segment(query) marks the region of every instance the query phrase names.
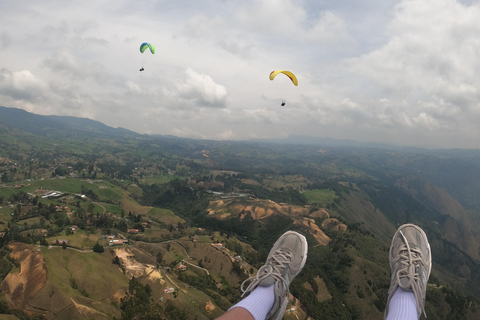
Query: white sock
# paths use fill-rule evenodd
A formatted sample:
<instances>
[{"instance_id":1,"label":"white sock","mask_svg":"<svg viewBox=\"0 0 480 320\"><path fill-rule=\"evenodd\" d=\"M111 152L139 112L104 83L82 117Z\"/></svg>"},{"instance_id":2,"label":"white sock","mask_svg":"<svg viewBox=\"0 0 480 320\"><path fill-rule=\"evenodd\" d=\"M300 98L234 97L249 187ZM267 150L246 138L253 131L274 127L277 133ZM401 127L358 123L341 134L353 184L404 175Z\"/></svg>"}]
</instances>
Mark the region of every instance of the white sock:
<instances>
[{"instance_id":1,"label":"white sock","mask_svg":"<svg viewBox=\"0 0 480 320\"><path fill-rule=\"evenodd\" d=\"M389 306L388 312L386 320L418 320L417 310L415 297L413 291L407 291L401 288L397 288L390 301Z\"/></svg>"},{"instance_id":2,"label":"white sock","mask_svg":"<svg viewBox=\"0 0 480 320\"><path fill-rule=\"evenodd\" d=\"M241 307L249 311L252 316L257 320L265 320L266 316L273 306L275 300L274 291L274 285L266 287L262 286L258 286L245 298L231 308L230 309L237 307Z\"/></svg>"}]
</instances>

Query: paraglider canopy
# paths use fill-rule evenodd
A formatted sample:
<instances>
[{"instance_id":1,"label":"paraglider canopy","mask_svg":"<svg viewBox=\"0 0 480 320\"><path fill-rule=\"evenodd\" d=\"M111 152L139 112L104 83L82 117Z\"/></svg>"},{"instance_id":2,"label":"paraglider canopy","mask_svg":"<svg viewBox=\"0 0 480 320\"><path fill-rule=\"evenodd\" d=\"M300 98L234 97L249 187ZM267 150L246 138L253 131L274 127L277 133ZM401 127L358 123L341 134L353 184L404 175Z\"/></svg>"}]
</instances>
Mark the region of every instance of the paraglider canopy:
<instances>
[{"instance_id":1,"label":"paraglider canopy","mask_svg":"<svg viewBox=\"0 0 480 320\"><path fill-rule=\"evenodd\" d=\"M155 47L149 43L145 42L140 45L140 51L142 54L142 66L139 70L140 71L144 71L144 67L143 66L146 62L146 56L144 55L143 54L147 49L153 54L155 54Z\"/></svg>"},{"instance_id":2,"label":"paraglider canopy","mask_svg":"<svg viewBox=\"0 0 480 320\"><path fill-rule=\"evenodd\" d=\"M271 79L269 80L274 80L274 79L279 73L283 73L284 74L288 77L289 77L291 81L292 81L295 86L298 86L298 81L296 77L292 72L284 70L275 70L271 72L269 78Z\"/></svg>"},{"instance_id":3,"label":"paraglider canopy","mask_svg":"<svg viewBox=\"0 0 480 320\"><path fill-rule=\"evenodd\" d=\"M148 48L149 48L151 53L154 54L155 52L155 48L154 46L150 44L145 42L140 45L140 52L143 53L144 53L144 51Z\"/></svg>"}]
</instances>

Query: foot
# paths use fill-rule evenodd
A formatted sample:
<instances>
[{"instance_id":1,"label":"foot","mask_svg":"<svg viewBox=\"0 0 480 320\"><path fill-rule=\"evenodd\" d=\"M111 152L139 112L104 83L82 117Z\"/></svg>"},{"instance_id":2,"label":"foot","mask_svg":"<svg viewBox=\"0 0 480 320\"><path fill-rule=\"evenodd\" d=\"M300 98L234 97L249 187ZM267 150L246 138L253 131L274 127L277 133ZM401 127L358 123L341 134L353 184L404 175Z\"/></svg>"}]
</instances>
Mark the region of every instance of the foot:
<instances>
[{"instance_id":1,"label":"foot","mask_svg":"<svg viewBox=\"0 0 480 320\"><path fill-rule=\"evenodd\" d=\"M273 246L267 258L266 262L258 271L256 276L248 279L243 282L241 288L243 292L242 296L252 291L258 286L270 286L274 283L275 299L273 307L267 315L266 320L275 320L282 319L285 312L289 296L289 286L291 282L300 272L304 267L307 257L308 246L305 236L293 231L288 231L279 238ZM252 281L245 290L243 288L244 284L250 281Z\"/></svg>"},{"instance_id":2,"label":"foot","mask_svg":"<svg viewBox=\"0 0 480 320\"><path fill-rule=\"evenodd\" d=\"M388 294L387 304L385 312L385 317L388 313L388 306L393 295L399 287L405 290L413 292L415 297L417 310L418 319L424 311L427 283L431 270L431 252L429 243L425 233L420 227L412 224L405 224L400 226L393 237L389 253L389 259L391 270L391 282Z\"/></svg>"}]
</instances>

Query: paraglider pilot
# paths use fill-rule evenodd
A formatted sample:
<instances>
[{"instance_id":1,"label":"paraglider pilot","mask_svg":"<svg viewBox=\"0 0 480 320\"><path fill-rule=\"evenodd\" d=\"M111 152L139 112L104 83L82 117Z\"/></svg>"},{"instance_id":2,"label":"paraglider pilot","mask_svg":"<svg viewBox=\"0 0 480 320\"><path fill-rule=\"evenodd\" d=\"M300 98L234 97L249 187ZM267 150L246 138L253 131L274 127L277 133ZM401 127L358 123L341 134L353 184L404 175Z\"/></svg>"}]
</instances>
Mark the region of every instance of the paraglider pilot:
<instances>
[{"instance_id":1,"label":"paraglider pilot","mask_svg":"<svg viewBox=\"0 0 480 320\"><path fill-rule=\"evenodd\" d=\"M281 106L285 106L286 103L285 100L282 99L282 101Z\"/></svg>"},{"instance_id":2,"label":"paraglider pilot","mask_svg":"<svg viewBox=\"0 0 480 320\"><path fill-rule=\"evenodd\" d=\"M144 70L143 66L140 70L139 68L139 71L144 71Z\"/></svg>"}]
</instances>

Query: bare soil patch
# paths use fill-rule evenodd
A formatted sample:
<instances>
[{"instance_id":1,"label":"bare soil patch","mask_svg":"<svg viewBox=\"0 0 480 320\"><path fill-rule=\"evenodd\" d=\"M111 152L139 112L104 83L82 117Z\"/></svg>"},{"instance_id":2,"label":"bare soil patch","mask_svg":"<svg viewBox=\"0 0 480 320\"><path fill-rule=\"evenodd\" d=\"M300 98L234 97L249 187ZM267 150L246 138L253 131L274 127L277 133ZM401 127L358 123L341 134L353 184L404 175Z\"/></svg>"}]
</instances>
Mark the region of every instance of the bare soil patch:
<instances>
[{"instance_id":1,"label":"bare soil patch","mask_svg":"<svg viewBox=\"0 0 480 320\"><path fill-rule=\"evenodd\" d=\"M314 219L302 217L303 218L296 219L294 223L295 225L299 225L303 228L309 231L315 238L318 241L319 245L328 245L331 240L315 223Z\"/></svg>"},{"instance_id":2,"label":"bare soil patch","mask_svg":"<svg viewBox=\"0 0 480 320\"><path fill-rule=\"evenodd\" d=\"M136 261L133 257L134 256L132 252L127 248L119 248L121 249L116 249L115 252L116 256L120 259L122 265L124 266L126 275L130 278L135 277L137 278L145 274L146 266Z\"/></svg>"},{"instance_id":3,"label":"bare soil patch","mask_svg":"<svg viewBox=\"0 0 480 320\"><path fill-rule=\"evenodd\" d=\"M20 243L13 243L8 246L12 251L10 256L20 262L19 273L9 273L1 284L1 288L10 307L14 309L24 309L30 299L40 290L44 287L48 279L48 274L45 261L41 253L36 251L37 246Z\"/></svg>"},{"instance_id":4,"label":"bare soil patch","mask_svg":"<svg viewBox=\"0 0 480 320\"><path fill-rule=\"evenodd\" d=\"M328 218L330 219L326 219L322 224L322 227L328 229L338 231L343 231L347 230L347 226L339 221L338 219L332 218Z\"/></svg>"},{"instance_id":5,"label":"bare soil patch","mask_svg":"<svg viewBox=\"0 0 480 320\"><path fill-rule=\"evenodd\" d=\"M330 217L328 212L324 209L320 209L320 210L315 211L310 214L310 217L315 218L328 219Z\"/></svg>"},{"instance_id":6,"label":"bare soil patch","mask_svg":"<svg viewBox=\"0 0 480 320\"><path fill-rule=\"evenodd\" d=\"M209 313L211 313L216 308L211 301L208 301L205 306L205 310Z\"/></svg>"}]
</instances>

